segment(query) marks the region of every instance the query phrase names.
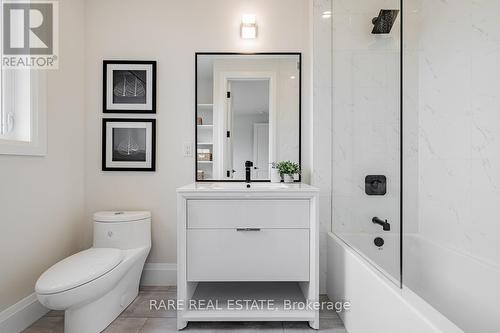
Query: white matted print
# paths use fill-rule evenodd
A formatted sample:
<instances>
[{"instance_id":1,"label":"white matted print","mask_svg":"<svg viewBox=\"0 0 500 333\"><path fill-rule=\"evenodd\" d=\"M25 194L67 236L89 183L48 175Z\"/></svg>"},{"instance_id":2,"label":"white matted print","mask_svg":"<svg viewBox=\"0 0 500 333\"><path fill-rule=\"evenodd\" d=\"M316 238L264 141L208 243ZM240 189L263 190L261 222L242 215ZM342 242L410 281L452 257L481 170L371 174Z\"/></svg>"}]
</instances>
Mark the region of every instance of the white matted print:
<instances>
[{"instance_id":1,"label":"white matted print","mask_svg":"<svg viewBox=\"0 0 500 333\"><path fill-rule=\"evenodd\" d=\"M103 62L103 113L156 113L156 61L113 61L107 60Z\"/></svg>"},{"instance_id":2,"label":"white matted print","mask_svg":"<svg viewBox=\"0 0 500 333\"><path fill-rule=\"evenodd\" d=\"M103 136L102 171L155 171L155 119L103 119Z\"/></svg>"}]
</instances>

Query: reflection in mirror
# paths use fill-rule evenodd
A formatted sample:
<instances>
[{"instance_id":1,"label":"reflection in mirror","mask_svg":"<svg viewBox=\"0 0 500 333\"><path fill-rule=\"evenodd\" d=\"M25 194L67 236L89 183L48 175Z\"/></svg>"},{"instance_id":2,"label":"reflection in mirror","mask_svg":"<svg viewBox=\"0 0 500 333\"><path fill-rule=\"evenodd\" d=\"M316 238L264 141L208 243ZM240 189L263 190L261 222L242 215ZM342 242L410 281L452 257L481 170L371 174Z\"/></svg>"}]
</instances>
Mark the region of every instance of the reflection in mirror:
<instances>
[{"instance_id":1,"label":"reflection in mirror","mask_svg":"<svg viewBox=\"0 0 500 333\"><path fill-rule=\"evenodd\" d=\"M226 180L245 181L245 163L250 160L253 165L251 169L251 179L265 181L270 179L271 163L289 160L300 164L300 54L212 54L197 54L196 59L196 92L196 177L197 181ZM298 174L296 180L300 179Z\"/></svg>"}]
</instances>

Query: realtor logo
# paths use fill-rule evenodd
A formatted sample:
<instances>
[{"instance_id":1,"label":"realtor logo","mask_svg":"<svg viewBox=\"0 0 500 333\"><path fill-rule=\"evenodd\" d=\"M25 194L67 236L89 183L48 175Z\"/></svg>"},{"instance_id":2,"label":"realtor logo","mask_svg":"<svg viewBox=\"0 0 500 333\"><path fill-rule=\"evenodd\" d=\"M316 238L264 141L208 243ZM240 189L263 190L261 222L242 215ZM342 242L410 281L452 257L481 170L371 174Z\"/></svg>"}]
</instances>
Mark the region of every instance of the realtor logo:
<instances>
[{"instance_id":1,"label":"realtor logo","mask_svg":"<svg viewBox=\"0 0 500 333\"><path fill-rule=\"evenodd\" d=\"M10 68L34 68L57 69L58 8L58 3L55 1L2 1L3 18L2 51L3 53L2 66Z\"/></svg>"}]
</instances>

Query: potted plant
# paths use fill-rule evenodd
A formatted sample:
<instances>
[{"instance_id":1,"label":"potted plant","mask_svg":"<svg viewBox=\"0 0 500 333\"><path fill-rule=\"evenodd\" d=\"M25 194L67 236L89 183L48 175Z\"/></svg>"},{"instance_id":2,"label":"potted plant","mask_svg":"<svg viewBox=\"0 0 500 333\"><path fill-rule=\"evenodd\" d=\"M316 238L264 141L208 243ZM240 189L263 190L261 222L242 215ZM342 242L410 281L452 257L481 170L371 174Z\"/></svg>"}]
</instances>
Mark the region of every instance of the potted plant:
<instances>
[{"instance_id":1,"label":"potted plant","mask_svg":"<svg viewBox=\"0 0 500 333\"><path fill-rule=\"evenodd\" d=\"M277 163L276 167L283 178L285 183L293 183L294 179L294 175L298 174L300 172L300 168L298 164L290 161L283 161L278 163Z\"/></svg>"}]
</instances>

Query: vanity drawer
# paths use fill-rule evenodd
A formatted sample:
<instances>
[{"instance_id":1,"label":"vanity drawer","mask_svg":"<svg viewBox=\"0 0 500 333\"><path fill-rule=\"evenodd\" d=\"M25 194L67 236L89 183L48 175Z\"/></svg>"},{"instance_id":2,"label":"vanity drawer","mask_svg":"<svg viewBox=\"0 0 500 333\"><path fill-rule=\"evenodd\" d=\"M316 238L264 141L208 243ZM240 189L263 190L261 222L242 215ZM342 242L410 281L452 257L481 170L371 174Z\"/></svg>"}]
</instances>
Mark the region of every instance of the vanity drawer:
<instances>
[{"instance_id":1,"label":"vanity drawer","mask_svg":"<svg viewBox=\"0 0 500 333\"><path fill-rule=\"evenodd\" d=\"M187 206L188 228L235 228L239 227L266 228L309 228L309 200L263 200L188 200Z\"/></svg>"},{"instance_id":2,"label":"vanity drawer","mask_svg":"<svg viewBox=\"0 0 500 333\"><path fill-rule=\"evenodd\" d=\"M234 229L189 229L187 233L187 280L192 281L309 281L309 229L262 229L258 231L238 231Z\"/></svg>"}]
</instances>

